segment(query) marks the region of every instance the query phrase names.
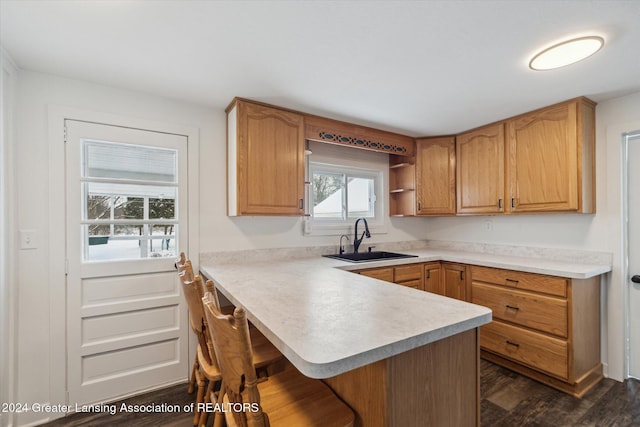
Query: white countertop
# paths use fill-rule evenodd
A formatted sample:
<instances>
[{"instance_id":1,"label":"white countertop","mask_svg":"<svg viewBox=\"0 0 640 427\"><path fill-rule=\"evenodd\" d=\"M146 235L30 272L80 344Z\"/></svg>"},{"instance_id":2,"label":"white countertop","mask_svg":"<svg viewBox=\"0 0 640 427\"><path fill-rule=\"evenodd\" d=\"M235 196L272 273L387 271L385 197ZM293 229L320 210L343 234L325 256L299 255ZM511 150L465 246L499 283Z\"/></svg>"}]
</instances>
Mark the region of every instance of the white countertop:
<instances>
[{"instance_id":1,"label":"white countertop","mask_svg":"<svg viewBox=\"0 0 640 427\"><path fill-rule=\"evenodd\" d=\"M484 307L343 271L440 260L580 279L588 278L611 271L611 265L560 261L428 248L397 251L418 257L362 263L352 263L318 256L300 257L304 250L295 248L288 251L297 251L296 256L286 256L288 250L271 252L278 260L256 257L227 257L222 261L204 261L201 269L206 276L214 280L219 291L235 305L244 307L251 322L304 374L313 378L328 378L470 329L478 327L491 321L491 310Z\"/></svg>"},{"instance_id":2,"label":"white countertop","mask_svg":"<svg viewBox=\"0 0 640 427\"><path fill-rule=\"evenodd\" d=\"M491 322L491 309L355 274L334 268L344 262L325 258L289 260L291 261L233 263L200 267L206 276L214 280L219 291L235 305L244 307L251 322L305 375L314 378L328 378L479 326Z\"/></svg>"},{"instance_id":3,"label":"white countertop","mask_svg":"<svg viewBox=\"0 0 640 427\"><path fill-rule=\"evenodd\" d=\"M600 263L592 263L561 261L537 258L499 255L495 254L457 251L438 249L411 249L407 250L393 251L418 256L417 258L406 258L373 262L357 263L342 262L338 267L347 270L354 270L373 267L396 265L417 262L444 261L498 268L576 279L584 279L596 276L611 271L611 265Z\"/></svg>"}]
</instances>

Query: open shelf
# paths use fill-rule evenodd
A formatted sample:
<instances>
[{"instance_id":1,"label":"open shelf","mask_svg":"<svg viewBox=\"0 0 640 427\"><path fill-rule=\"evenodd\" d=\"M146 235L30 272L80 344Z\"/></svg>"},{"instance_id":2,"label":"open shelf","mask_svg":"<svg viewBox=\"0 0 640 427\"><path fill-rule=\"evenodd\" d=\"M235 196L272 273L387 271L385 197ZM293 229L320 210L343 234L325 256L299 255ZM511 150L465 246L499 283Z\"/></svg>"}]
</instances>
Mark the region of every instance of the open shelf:
<instances>
[{"instance_id":1,"label":"open shelf","mask_svg":"<svg viewBox=\"0 0 640 427\"><path fill-rule=\"evenodd\" d=\"M389 192L390 216L414 216L416 212L415 177L415 157L411 157L394 155L390 155L389 186Z\"/></svg>"}]
</instances>

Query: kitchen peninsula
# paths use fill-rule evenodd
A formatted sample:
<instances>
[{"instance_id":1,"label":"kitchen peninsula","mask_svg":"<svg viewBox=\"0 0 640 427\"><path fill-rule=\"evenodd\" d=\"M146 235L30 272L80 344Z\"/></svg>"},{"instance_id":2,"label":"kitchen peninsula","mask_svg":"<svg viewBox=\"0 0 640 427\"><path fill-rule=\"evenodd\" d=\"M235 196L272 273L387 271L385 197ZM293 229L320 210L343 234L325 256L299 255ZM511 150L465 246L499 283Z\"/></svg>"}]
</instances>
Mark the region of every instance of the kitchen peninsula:
<instances>
[{"instance_id":1,"label":"kitchen peninsula","mask_svg":"<svg viewBox=\"0 0 640 427\"><path fill-rule=\"evenodd\" d=\"M479 327L492 321L491 310L485 307L390 283L353 273L347 270L445 260L544 274L562 275L580 279L595 277L611 269L606 263L587 264L423 248L402 251L419 256L417 258L355 264L321 257L313 252L298 248L287 250L256 251L257 258L246 254L235 258L232 253L211 258L203 256L201 271L216 282L218 290L233 303L244 307L251 322L306 376L323 379L356 411L358 424L367 426L456 425L479 425Z\"/></svg>"}]
</instances>

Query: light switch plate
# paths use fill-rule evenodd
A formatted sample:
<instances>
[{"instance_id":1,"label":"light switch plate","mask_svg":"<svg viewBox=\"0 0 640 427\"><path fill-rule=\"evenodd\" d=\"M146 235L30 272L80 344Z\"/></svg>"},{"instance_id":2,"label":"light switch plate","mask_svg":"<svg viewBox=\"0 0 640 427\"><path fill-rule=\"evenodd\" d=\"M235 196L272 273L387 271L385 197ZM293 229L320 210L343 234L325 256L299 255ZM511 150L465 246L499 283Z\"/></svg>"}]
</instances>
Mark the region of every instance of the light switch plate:
<instances>
[{"instance_id":1,"label":"light switch plate","mask_svg":"<svg viewBox=\"0 0 640 427\"><path fill-rule=\"evenodd\" d=\"M35 249L38 247L37 240L37 234L36 230L29 229L31 230L20 230L20 249Z\"/></svg>"}]
</instances>

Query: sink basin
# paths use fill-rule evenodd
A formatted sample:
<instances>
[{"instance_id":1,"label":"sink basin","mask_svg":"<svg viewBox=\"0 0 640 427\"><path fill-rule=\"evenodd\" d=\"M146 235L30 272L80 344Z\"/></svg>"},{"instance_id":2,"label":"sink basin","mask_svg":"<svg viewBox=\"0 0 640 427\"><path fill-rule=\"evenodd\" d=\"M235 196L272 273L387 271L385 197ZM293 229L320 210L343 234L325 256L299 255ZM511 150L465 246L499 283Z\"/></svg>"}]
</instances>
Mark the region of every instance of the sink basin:
<instances>
[{"instance_id":1,"label":"sink basin","mask_svg":"<svg viewBox=\"0 0 640 427\"><path fill-rule=\"evenodd\" d=\"M410 255L398 253L379 251L375 251L373 252L351 253L336 254L330 255L322 255L325 257L337 259L352 262L362 262L383 260L388 259L405 258L418 257L415 255Z\"/></svg>"}]
</instances>

